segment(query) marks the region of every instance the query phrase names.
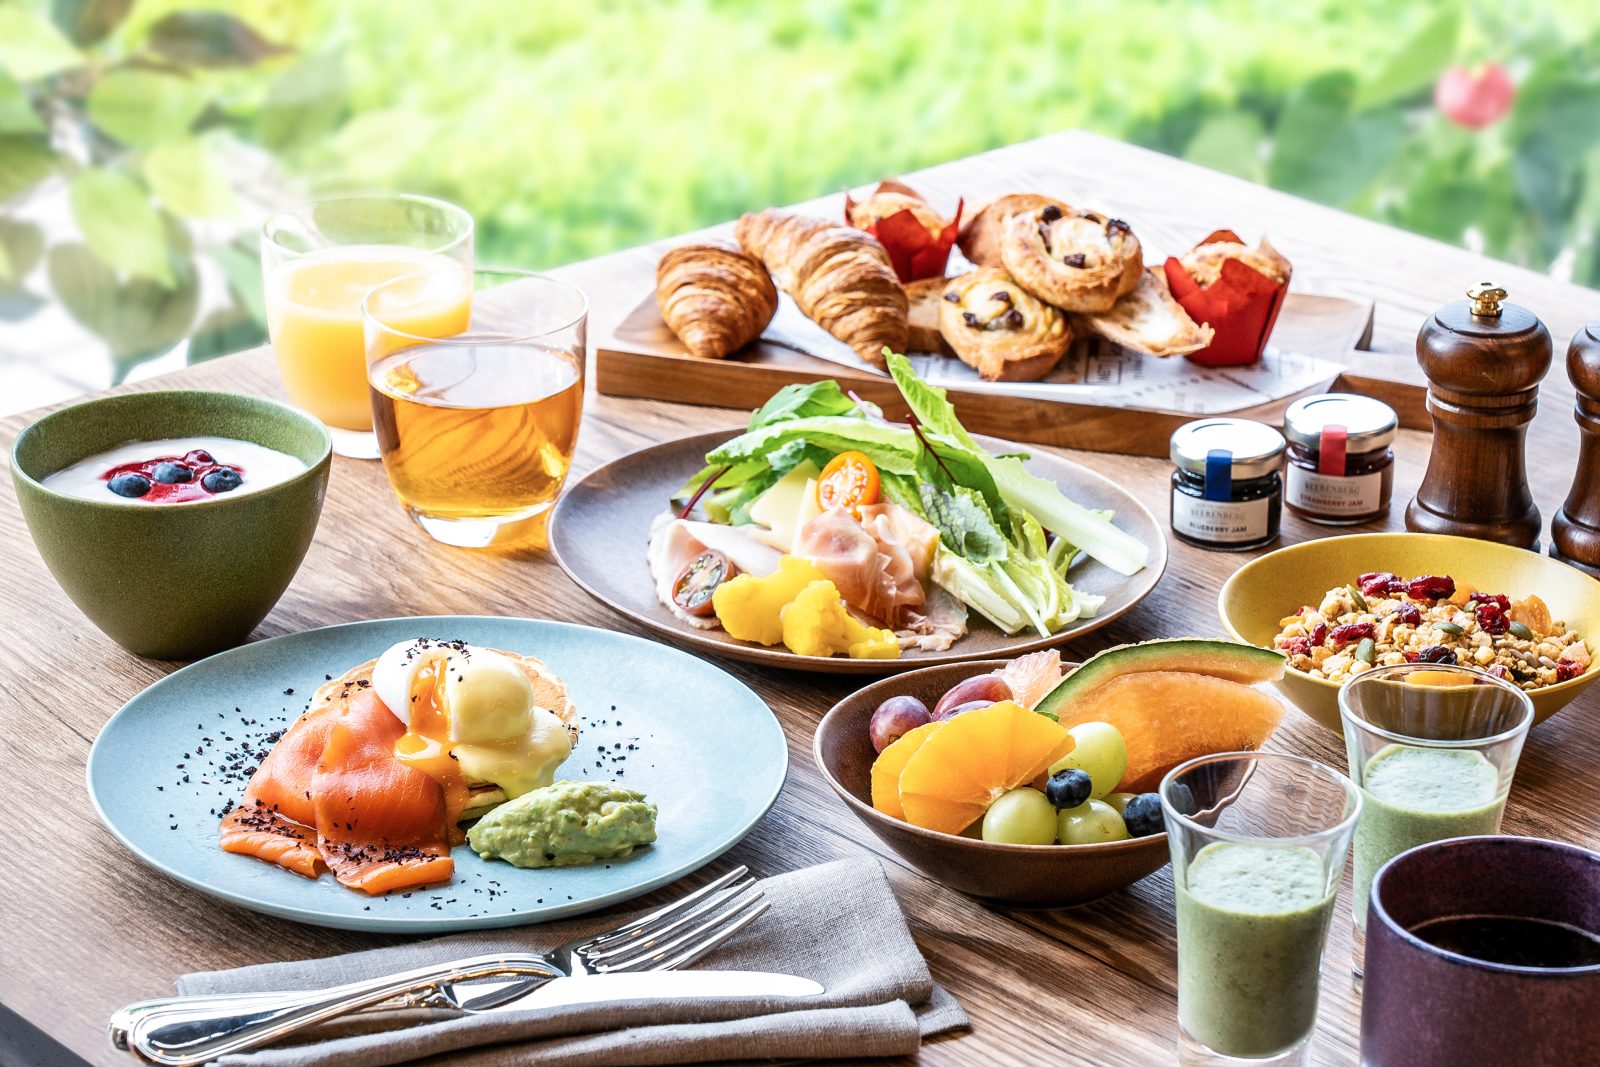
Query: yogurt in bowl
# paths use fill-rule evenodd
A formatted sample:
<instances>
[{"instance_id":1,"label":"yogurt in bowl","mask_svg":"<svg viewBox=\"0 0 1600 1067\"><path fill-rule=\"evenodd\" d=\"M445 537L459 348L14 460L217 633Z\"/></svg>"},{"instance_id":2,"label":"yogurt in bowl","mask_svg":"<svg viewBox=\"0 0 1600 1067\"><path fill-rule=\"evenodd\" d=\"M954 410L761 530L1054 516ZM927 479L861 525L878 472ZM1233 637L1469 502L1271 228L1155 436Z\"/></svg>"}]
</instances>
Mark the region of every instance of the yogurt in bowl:
<instances>
[{"instance_id":1,"label":"yogurt in bowl","mask_svg":"<svg viewBox=\"0 0 1600 1067\"><path fill-rule=\"evenodd\" d=\"M75 463L42 479L42 485L51 491L86 500L147 505L194 503L213 499L223 494L242 495L278 485L306 471L308 465L297 457L254 442L218 436L195 436L120 444Z\"/></svg>"}]
</instances>

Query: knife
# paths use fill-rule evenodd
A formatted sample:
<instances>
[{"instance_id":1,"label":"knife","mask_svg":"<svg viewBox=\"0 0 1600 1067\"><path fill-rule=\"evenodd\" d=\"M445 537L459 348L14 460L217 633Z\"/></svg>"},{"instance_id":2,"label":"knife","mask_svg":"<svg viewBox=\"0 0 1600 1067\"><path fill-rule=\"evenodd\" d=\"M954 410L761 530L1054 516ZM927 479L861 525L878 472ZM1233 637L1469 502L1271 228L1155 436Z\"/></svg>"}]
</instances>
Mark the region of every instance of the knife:
<instances>
[{"instance_id":1,"label":"knife","mask_svg":"<svg viewBox=\"0 0 1600 1067\"><path fill-rule=\"evenodd\" d=\"M540 975L490 981L473 979L439 982L417 1006L452 1008L474 1013L547 1009L582 1004L741 998L804 998L821 994L825 987L809 979L777 973L697 970L584 975L551 979ZM114 1043L148 1063L184 1067L206 1063L224 1053L244 1051L281 1038L285 1033L255 1024L248 1014L262 1003L257 996L245 994L220 997L171 998L136 1006L146 1010L128 1013L120 1035L113 1026ZM240 1005L219 1013L218 1004Z\"/></svg>"},{"instance_id":2,"label":"knife","mask_svg":"<svg viewBox=\"0 0 1600 1067\"><path fill-rule=\"evenodd\" d=\"M825 991L822 985L810 979L774 972L690 970L601 974L552 979L522 977L508 980L448 983L440 992L463 1010L476 1013L532 1010L585 1004L684 999L701 1000L736 998L799 998L817 996Z\"/></svg>"}]
</instances>

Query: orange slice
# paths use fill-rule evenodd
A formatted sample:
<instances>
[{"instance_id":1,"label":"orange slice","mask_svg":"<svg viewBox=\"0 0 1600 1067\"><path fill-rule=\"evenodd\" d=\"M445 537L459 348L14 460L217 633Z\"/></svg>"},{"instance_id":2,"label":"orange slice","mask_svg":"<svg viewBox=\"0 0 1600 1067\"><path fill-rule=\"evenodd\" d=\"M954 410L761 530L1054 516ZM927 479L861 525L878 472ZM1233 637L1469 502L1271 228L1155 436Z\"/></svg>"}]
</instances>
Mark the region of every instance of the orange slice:
<instances>
[{"instance_id":1,"label":"orange slice","mask_svg":"<svg viewBox=\"0 0 1600 1067\"><path fill-rule=\"evenodd\" d=\"M938 729L946 724L942 721L934 721L912 729L885 748L878 756L871 768L871 796L873 808L885 814L903 820L905 816L899 797L900 776L909 760Z\"/></svg>"},{"instance_id":2,"label":"orange slice","mask_svg":"<svg viewBox=\"0 0 1600 1067\"><path fill-rule=\"evenodd\" d=\"M1128 766L1119 790L1136 793L1154 789L1166 771L1186 760L1211 753L1259 748L1278 726L1284 705L1266 692L1228 680L1188 672L1162 671L1127 675L1113 679L1072 704L1070 715L1063 715L1060 726L1068 728L1090 721L1106 722L1119 729L1128 748Z\"/></svg>"},{"instance_id":3,"label":"orange slice","mask_svg":"<svg viewBox=\"0 0 1600 1067\"><path fill-rule=\"evenodd\" d=\"M920 827L957 835L983 816L990 804L1004 792L1035 779L1051 765L1071 751L1075 743L1066 730L1049 719L1007 700L987 708L971 711L951 719L916 748L900 776L899 797L906 821Z\"/></svg>"}]
</instances>

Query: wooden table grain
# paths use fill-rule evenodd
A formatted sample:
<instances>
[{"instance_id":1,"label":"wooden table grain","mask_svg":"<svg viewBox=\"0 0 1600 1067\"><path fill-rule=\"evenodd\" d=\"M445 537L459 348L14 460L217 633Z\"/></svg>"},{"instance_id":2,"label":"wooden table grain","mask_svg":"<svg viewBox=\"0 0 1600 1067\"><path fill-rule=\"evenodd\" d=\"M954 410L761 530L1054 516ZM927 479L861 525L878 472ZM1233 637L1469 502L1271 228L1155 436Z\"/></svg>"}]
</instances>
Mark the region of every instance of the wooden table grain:
<instances>
[{"instance_id":1,"label":"wooden table grain","mask_svg":"<svg viewBox=\"0 0 1600 1067\"><path fill-rule=\"evenodd\" d=\"M301 926L220 904L141 866L97 823L85 794L84 762L98 728L122 703L178 665L130 657L97 632L55 586L31 544L7 478L0 492L0 820L8 829L11 868L0 882L0 1002L92 1063L118 1063L102 1034L106 1018L121 1003L166 992L180 972L331 954L385 943L380 937ZM792 773L773 812L711 872L742 862L764 875L836 858L872 854L883 862L934 974L972 1013L972 1032L925 1044L918 1063L1114 1066L1171 1064L1176 1040L1173 893L1167 870L1093 905L1054 913L989 910L922 877L881 846L830 793L811 761L813 725L851 682L723 663L769 701L789 737ZM1600 294L1113 141L1071 131L931 168L912 179L932 196L973 199L1020 188L1046 191L1129 218L1153 257L1183 247L1216 227L1268 233L1293 261L1297 289L1374 299L1378 308L1374 346L1409 362L1415 332L1429 312L1478 280L1493 280L1546 320L1559 350L1530 435L1530 466L1535 496L1546 522L1565 497L1577 454L1571 392L1559 356L1582 322L1600 317ZM368 618L462 612L552 618L634 632L568 581L545 553L481 554L432 544L403 517L377 464L337 460L319 533L295 581L255 637ZM1600 757L1594 693L1533 733L1519 768L1506 830L1600 845L1600 806L1592 782ZM1221 583L1252 554L1207 553L1174 541L1170 568L1154 594L1134 612L1067 651L1078 657L1114 643L1166 636L1221 633L1214 602ZM737 422L731 412L590 395L579 450L579 473L641 445ZM1360 1000L1348 981L1348 894L1335 921L1314 1058L1319 1065L1355 1064ZM622 252L555 272L589 291L597 325L631 310L650 285L659 245ZM268 353L257 351L210 362L134 388L181 386L281 394ZM1157 515L1166 514L1169 465L1161 460L1066 452L1129 488ZM1431 437L1404 430L1396 444L1395 507L1378 529L1397 529L1426 461ZM1295 711L1270 746L1344 765L1341 742ZM1285 515L1281 544L1335 533ZM0 422L6 444L32 416ZM810 205L833 214L833 196Z\"/></svg>"}]
</instances>

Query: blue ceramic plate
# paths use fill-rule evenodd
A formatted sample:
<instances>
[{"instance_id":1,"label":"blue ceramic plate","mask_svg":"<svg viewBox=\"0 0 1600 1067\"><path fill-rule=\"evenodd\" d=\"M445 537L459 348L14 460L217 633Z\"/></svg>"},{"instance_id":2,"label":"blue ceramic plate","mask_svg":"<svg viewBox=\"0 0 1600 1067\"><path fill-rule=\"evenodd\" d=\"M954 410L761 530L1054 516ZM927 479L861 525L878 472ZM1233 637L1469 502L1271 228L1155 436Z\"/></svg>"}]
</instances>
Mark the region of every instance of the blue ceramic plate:
<instances>
[{"instance_id":1,"label":"blue ceramic plate","mask_svg":"<svg viewBox=\"0 0 1600 1067\"><path fill-rule=\"evenodd\" d=\"M535 923L587 912L643 894L694 871L740 841L772 807L786 776L787 750L783 732L763 700L732 676L696 657L640 638L563 623L507 618L445 616L352 623L275 638L224 652L177 671L130 700L102 729L87 760L88 791L105 826L142 861L197 890L251 909L311 924L396 933L434 932ZM341 887L327 874L314 882L250 857L223 853L217 842L218 814L227 801L237 801L272 732L289 725L318 686L397 642L421 636L465 641L539 657L564 680L580 715L582 736L558 779L614 779L645 792L658 807L658 842L626 859L577 868L526 870L479 858L465 845L455 848L456 878L442 887L376 898Z\"/></svg>"}]
</instances>

